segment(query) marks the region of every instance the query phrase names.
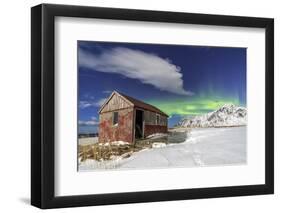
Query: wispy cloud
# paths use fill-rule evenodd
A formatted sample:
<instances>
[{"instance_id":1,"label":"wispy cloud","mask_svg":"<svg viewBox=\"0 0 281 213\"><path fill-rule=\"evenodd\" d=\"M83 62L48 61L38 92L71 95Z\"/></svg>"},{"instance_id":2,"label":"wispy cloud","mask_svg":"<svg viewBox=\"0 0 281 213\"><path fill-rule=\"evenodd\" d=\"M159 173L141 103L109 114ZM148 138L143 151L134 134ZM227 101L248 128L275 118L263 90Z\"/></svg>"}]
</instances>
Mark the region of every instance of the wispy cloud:
<instances>
[{"instance_id":1,"label":"wispy cloud","mask_svg":"<svg viewBox=\"0 0 281 213\"><path fill-rule=\"evenodd\" d=\"M130 48L117 47L110 50L104 50L101 54L97 55L83 49L79 48L79 66L86 67L92 69L96 71L110 73L116 73L120 74L129 78L136 79L140 80L142 83L151 85L160 90L182 95L192 95L193 93L184 89L181 68L173 64L169 59L165 59L151 53L147 53L139 50L128 49Z\"/></svg>"},{"instance_id":2,"label":"wispy cloud","mask_svg":"<svg viewBox=\"0 0 281 213\"><path fill-rule=\"evenodd\" d=\"M80 101L79 104L79 108L83 109L93 106L95 106L95 102L89 101Z\"/></svg>"},{"instance_id":3,"label":"wispy cloud","mask_svg":"<svg viewBox=\"0 0 281 213\"><path fill-rule=\"evenodd\" d=\"M101 107L103 104L107 99L106 98L102 98L96 101L92 100L84 100L79 102L79 108L83 109L91 107Z\"/></svg>"},{"instance_id":4,"label":"wispy cloud","mask_svg":"<svg viewBox=\"0 0 281 213\"><path fill-rule=\"evenodd\" d=\"M102 91L102 93L109 94L110 94L114 91L110 90L104 90L106 91Z\"/></svg>"},{"instance_id":5,"label":"wispy cloud","mask_svg":"<svg viewBox=\"0 0 281 213\"><path fill-rule=\"evenodd\" d=\"M82 126L96 126L100 124L98 123L100 122L91 120L87 121L83 121L79 120L79 125Z\"/></svg>"},{"instance_id":6,"label":"wispy cloud","mask_svg":"<svg viewBox=\"0 0 281 213\"><path fill-rule=\"evenodd\" d=\"M78 124L81 126L95 126L99 125L99 120L98 122L96 117L91 117L91 120L84 121L80 120L79 120Z\"/></svg>"},{"instance_id":7,"label":"wispy cloud","mask_svg":"<svg viewBox=\"0 0 281 213\"><path fill-rule=\"evenodd\" d=\"M97 103L96 102L97 106L99 106L99 107L103 105L107 99L108 98L104 98L100 99Z\"/></svg>"},{"instance_id":8,"label":"wispy cloud","mask_svg":"<svg viewBox=\"0 0 281 213\"><path fill-rule=\"evenodd\" d=\"M82 94L82 98L89 100L90 98L90 100L94 100L96 98L94 96L88 93L87 93L83 95Z\"/></svg>"}]
</instances>

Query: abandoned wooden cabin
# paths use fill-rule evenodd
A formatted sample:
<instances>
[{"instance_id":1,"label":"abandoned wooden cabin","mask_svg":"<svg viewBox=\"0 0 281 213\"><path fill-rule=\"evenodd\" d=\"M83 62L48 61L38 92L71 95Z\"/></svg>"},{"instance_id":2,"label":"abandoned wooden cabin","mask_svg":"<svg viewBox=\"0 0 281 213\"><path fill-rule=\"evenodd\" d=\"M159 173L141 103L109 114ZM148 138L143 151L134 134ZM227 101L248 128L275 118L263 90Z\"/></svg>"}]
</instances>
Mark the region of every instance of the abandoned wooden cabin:
<instances>
[{"instance_id":1,"label":"abandoned wooden cabin","mask_svg":"<svg viewBox=\"0 0 281 213\"><path fill-rule=\"evenodd\" d=\"M114 91L101 107L99 111L99 122L100 120L99 129L99 142L105 142L122 141L126 142L133 143L139 139L145 138L150 135L157 133L167 133L168 129L168 115L163 112L157 108L149 104L145 103L141 101L118 92Z\"/></svg>"}]
</instances>

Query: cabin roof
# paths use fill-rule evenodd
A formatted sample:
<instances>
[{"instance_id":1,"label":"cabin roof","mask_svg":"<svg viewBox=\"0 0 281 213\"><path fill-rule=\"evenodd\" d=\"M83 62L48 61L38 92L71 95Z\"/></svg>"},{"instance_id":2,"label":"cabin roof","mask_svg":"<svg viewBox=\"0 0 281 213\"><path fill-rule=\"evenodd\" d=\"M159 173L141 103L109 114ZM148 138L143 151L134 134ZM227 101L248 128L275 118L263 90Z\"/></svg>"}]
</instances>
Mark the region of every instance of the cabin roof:
<instances>
[{"instance_id":1,"label":"cabin roof","mask_svg":"<svg viewBox=\"0 0 281 213\"><path fill-rule=\"evenodd\" d=\"M132 103L133 103L135 107L137 107L158 113L168 117L168 115L156 107L154 106L141 101L134 98L121 93L119 93L120 95L124 97Z\"/></svg>"},{"instance_id":2,"label":"cabin roof","mask_svg":"<svg viewBox=\"0 0 281 213\"><path fill-rule=\"evenodd\" d=\"M101 112L103 108L108 102L114 94L114 93L118 94L127 100L135 106L133 107L136 107L150 111L158 113L167 117L168 117L168 115L156 107L152 105L146 103L142 101L138 100L134 98L119 92L114 91L103 105L100 110L99 112Z\"/></svg>"}]
</instances>

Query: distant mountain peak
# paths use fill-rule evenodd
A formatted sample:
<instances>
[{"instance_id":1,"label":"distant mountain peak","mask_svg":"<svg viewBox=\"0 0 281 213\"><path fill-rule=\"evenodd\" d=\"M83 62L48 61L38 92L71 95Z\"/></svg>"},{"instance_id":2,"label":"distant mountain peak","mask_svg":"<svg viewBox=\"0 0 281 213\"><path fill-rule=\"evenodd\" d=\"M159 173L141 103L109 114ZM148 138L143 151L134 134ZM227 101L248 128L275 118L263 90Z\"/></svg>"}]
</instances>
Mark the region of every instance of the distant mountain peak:
<instances>
[{"instance_id":1,"label":"distant mountain peak","mask_svg":"<svg viewBox=\"0 0 281 213\"><path fill-rule=\"evenodd\" d=\"M219 108L232 108L237 107L233 104L231 103L227 103L222 106Z\"/></svg>"},{"instance_id":2,"label":"distant mountain peak","mask_svg":"<svg viewBox=\"0 0 281 213\"><path fill-rule=\"evenodd\" d=\"M177 126L184 127L218 127L235 126L239 126L246 125L247 123L247 109L244 107L233 105L235 104L227 103L229 104L224 104L223 106L216 110L215 111L200 115L189 118L182 119L178 124Z\"/></svg>"}]
</instances>

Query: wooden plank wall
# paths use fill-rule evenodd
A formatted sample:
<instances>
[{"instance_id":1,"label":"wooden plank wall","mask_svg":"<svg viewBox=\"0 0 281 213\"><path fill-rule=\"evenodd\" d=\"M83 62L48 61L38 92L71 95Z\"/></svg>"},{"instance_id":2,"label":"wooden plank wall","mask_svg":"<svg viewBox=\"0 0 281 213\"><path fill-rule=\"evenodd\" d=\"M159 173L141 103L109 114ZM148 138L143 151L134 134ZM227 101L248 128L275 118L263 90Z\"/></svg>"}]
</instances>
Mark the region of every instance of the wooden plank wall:
<instances>
[{"instance_id":1,"label":"wooden plank wall","mask_svg":"<svg viewBox=\"0 0 281 213\"><path fill-rule=\"evenodd\" d=\"M133 105L127 101L122 97L116 94L114 94L109 101L104 107L101 112L102 113L114 111L121 109L130 108L128 107L133 107Z\"/></svg>"},{"instance_id":2,"label":"wooden plank wall","mask_svg":"<svg viewBox=\"0 0 281 213\"><path fill-rule=\"evenodd\" d=\"M158 124L156 124L156 115L157 113L145 110L144 112L144 116L145 124L150 125L154 125L167 126L167 117L164 116L160 114L157 114L160 116L160 120L159 118L160 123Z\"/></svg>"}]
</instances>

